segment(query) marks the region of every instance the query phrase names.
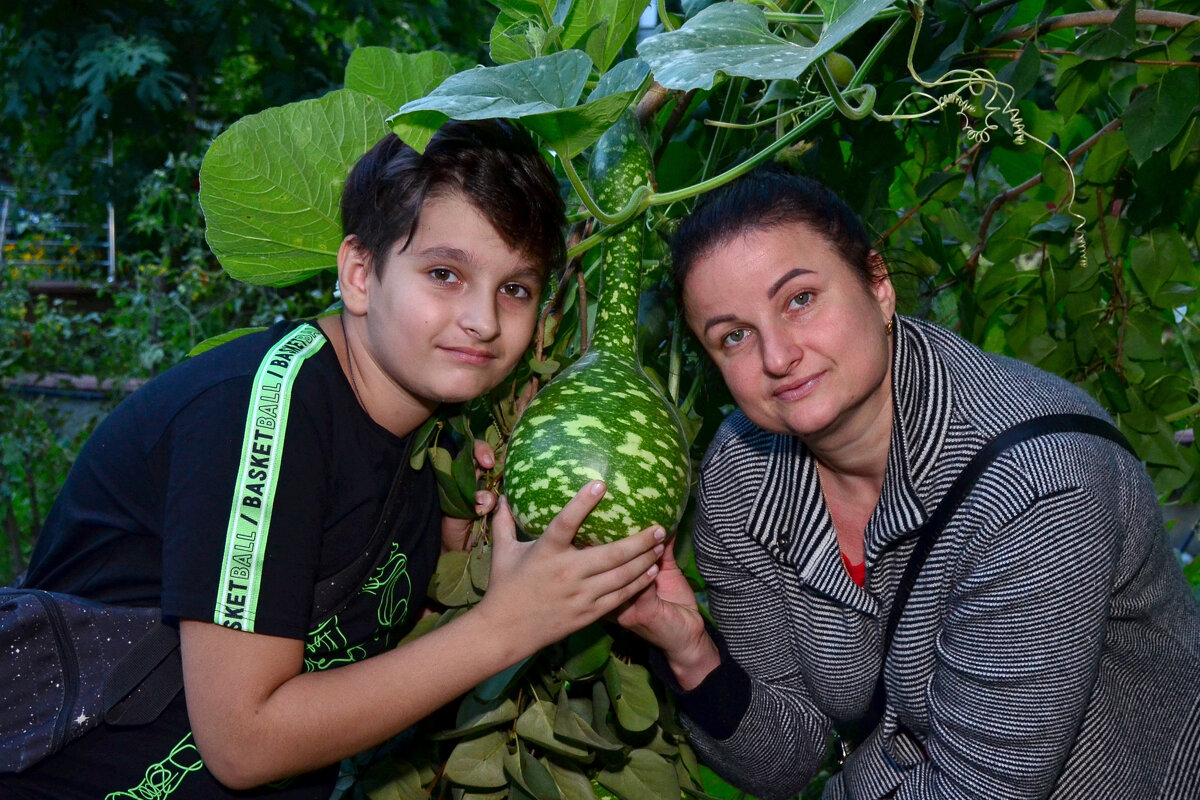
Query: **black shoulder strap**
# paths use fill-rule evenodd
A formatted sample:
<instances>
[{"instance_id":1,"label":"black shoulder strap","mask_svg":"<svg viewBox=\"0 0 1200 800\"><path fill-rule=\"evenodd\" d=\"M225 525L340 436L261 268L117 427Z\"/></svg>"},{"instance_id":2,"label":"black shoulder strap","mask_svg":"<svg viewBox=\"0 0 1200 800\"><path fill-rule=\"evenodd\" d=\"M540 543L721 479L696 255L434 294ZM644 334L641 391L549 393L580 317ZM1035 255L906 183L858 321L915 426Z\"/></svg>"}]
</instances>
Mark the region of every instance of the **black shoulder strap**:
<instances>
[{"instance_id":1,"label":"black shoulder strap","mask_svg":"<svg viewBox=\"0 0 1200 800\"><path fill-rule=\"evenodd\" d=\"M1076 432L1098 436L1114 442L1136 456L1135 451L1121 432L1111 424L1099 418L1080 414L1056 414L1030 419L1005 430L984 445L956 478L928 519L916 532L917 541L898 586L883 636L883 658L870 707L864 719L848 727L852 731L868 735L881 719L886 701L883 672L892 639L918 576L936 540L957 509L970 493L978 478L1002 452L1020 443L1046 434ZM852 732L847 732L843 738L856 738Z\"/></svg>"}]
</instances>

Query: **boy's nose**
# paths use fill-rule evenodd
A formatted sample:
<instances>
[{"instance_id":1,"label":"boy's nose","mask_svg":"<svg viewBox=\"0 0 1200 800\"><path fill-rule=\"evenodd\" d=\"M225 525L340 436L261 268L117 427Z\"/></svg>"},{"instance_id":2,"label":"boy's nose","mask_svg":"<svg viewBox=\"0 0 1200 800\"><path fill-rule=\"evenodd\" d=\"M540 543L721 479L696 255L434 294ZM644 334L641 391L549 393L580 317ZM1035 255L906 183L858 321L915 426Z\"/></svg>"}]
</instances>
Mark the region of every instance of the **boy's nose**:
<instances>
[{"instance_id":1,"label":"boy's nose","mask_svg":"<svg viewBox=\"0 0 1200 800\"><path fill-rule=\"evenodd\" d=\"M481 303L470 303L464 309L460 319L461 327L482 341L487 341L497 337L499 330L498 317L494 308L491 304Z\"/></svg>"}]
</instances>

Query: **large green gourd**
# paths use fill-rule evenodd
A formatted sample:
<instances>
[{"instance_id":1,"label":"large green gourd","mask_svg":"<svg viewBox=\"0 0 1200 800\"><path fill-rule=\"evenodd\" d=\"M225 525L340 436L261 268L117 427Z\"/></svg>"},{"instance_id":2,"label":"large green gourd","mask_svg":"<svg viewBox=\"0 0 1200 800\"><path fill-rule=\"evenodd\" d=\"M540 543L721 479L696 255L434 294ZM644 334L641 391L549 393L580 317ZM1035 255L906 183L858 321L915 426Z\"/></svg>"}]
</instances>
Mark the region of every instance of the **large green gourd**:
<instances>
[{"instance_id":1,"label":"large green gourd","mask_svg":"<svg viewBox=\"0 0 1200 800\"><path fill-rule=\"evenodd\" d=\"M591 479L604 479L607 493L579 531L576 544L594 544L616 540L656 523L673 530L684 510L690 486L690 457L678 414L640 367L636 341L644 220L638 216L602 244L602 294L592 342L585 355L545 386L527 407L510 436L505 463L505 491L518 523L531 536L541 535L558 511ZM651 180L652 168L648 147L631 113L626 115L597 142L590 170L591 188L600 207L611 214L622 207L635 189Z\"/></svg>"}]
</instances>

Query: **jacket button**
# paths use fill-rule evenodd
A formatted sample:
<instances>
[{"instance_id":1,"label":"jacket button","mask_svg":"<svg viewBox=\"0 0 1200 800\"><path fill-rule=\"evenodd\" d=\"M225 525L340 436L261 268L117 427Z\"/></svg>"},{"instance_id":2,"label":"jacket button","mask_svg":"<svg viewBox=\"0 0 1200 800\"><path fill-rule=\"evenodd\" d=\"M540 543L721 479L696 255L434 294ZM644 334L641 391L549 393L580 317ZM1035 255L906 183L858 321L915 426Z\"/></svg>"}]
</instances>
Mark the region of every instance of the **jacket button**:
<instances>
[{"instance_id":1,"label":"jacket button","mask_svg":"<svg viewBox=\"0 0 1200 800\"><path fill-rule=\"evenodd\" d=\"M777 538L777 542L780 548L785 548L788 546L790 539L786 536L781 536Z\"/></svg>"}]
</instances>

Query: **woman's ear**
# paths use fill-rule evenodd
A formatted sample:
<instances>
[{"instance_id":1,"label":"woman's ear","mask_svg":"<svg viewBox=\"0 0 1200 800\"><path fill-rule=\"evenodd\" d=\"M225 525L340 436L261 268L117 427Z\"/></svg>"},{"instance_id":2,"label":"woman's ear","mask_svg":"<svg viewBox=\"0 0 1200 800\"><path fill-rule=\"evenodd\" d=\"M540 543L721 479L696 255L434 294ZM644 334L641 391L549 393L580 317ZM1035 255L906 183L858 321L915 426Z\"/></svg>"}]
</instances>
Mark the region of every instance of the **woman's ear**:
<instances>
[{"instance_id":1,"label":"woman's ear","mask_svg":"<svg viewBox=\"0 0 1200 800\"><path fill-rule=\"evenodd\" d=\"M868 264L871 274L871 290L876 300L879 304L885 321L891 320L895 313L896 303L895 291L888 272L886 261L878 251L872 250L868 256Z\"/></svg>"},{"instance_id":2,"label":"woman's ear","mask_svg":"<svg viewBox=\"0 0 1200 800\"><path fill-rule=\"evenodd\" d=\"M356 236L350 235L343 239L337 254L338 283L344 307L348 313L361 316L366 314L372 272L371 255L361 244Z\"/></svg>"}]
</instances>

